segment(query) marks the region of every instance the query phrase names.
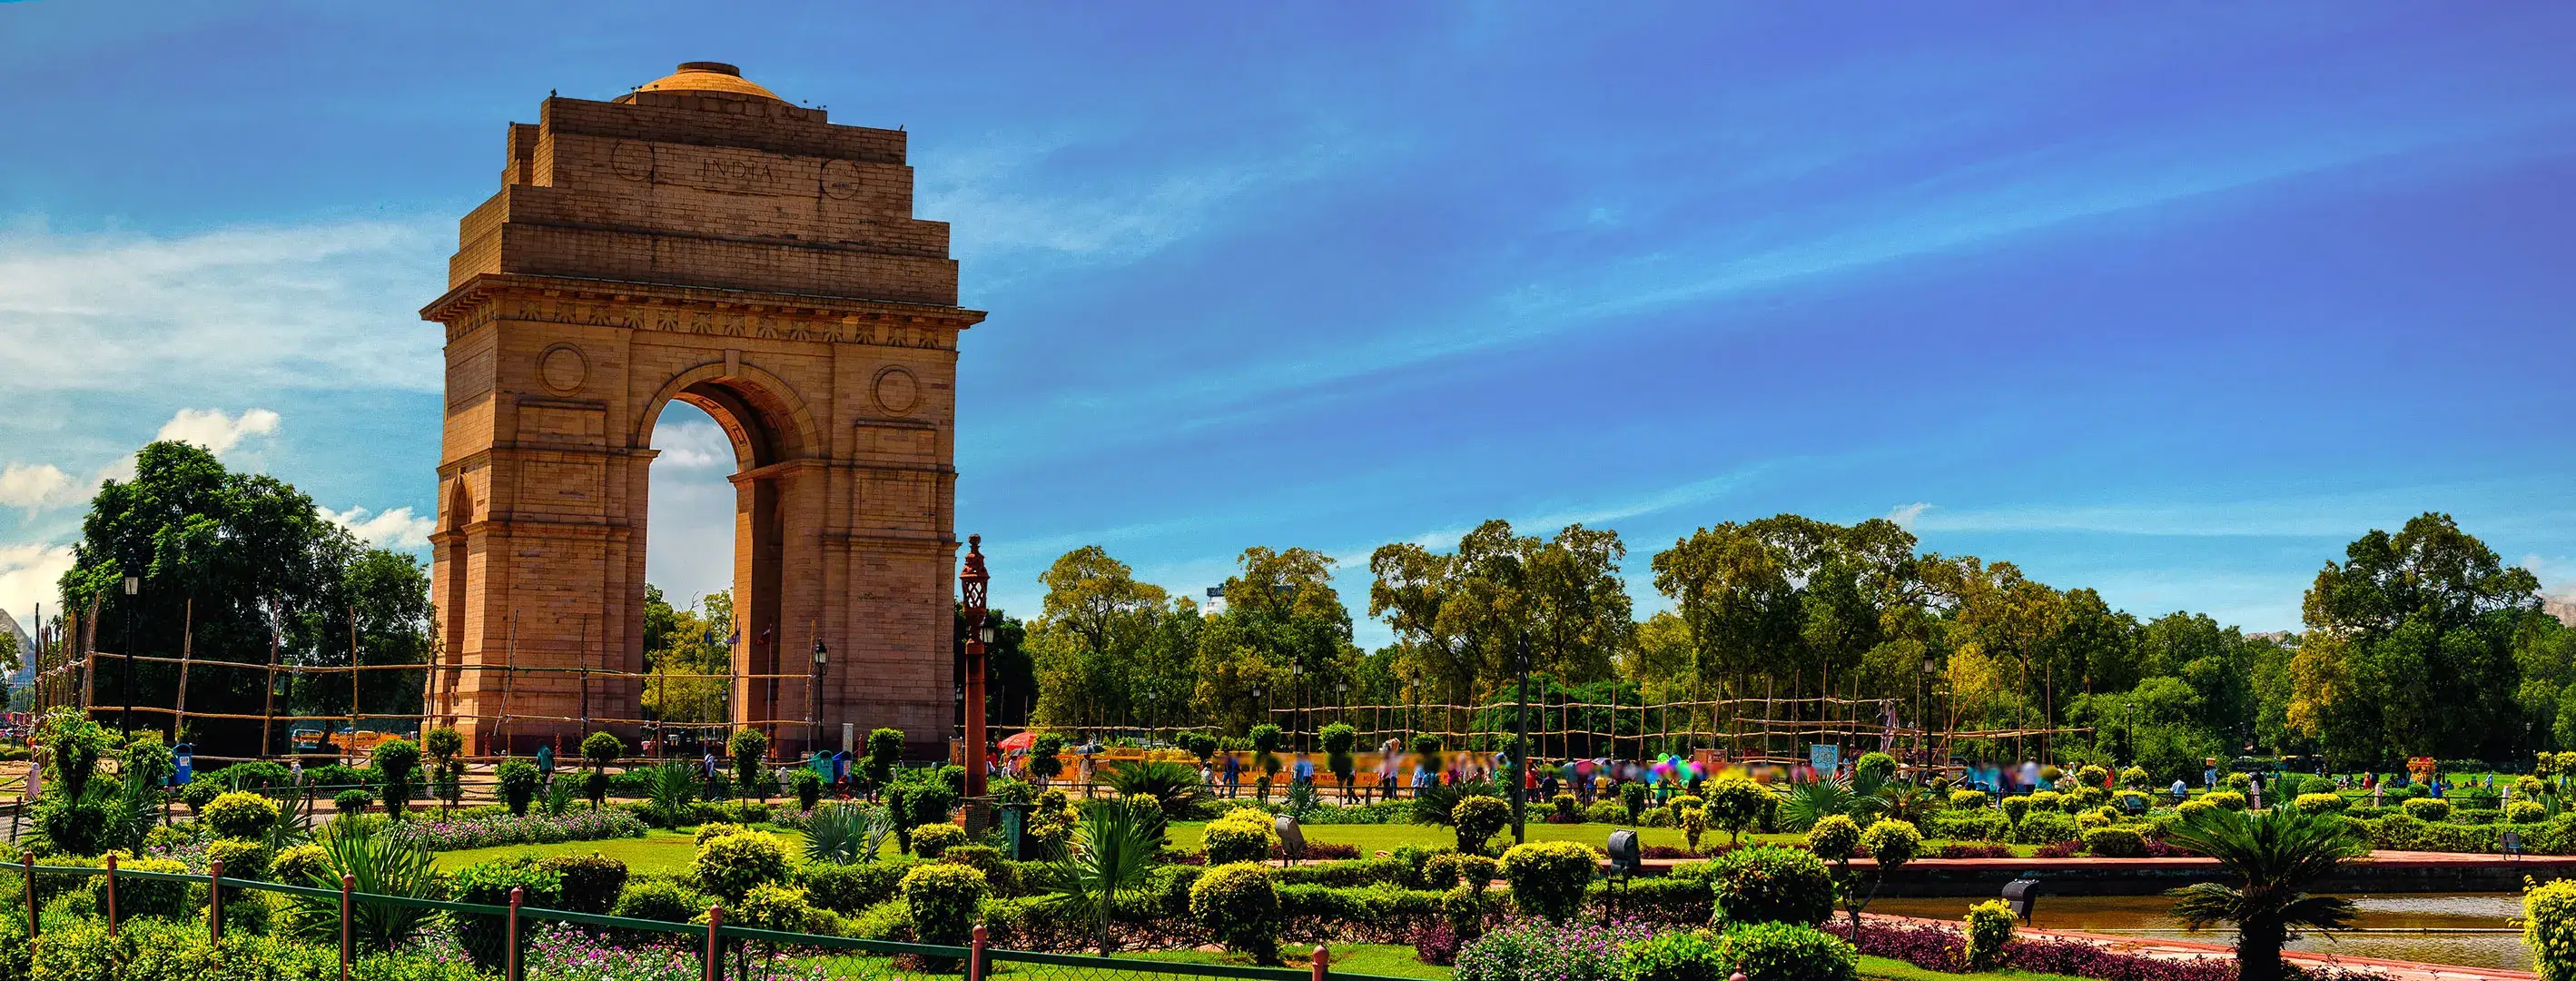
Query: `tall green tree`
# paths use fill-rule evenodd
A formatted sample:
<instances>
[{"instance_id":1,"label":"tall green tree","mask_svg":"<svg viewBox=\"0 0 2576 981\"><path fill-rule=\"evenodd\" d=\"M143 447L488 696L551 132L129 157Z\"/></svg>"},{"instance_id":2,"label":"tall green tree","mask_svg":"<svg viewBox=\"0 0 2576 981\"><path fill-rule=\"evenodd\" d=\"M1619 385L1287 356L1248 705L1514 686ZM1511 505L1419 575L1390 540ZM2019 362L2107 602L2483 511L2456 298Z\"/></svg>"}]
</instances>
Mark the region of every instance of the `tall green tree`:
<instances>
[{"instance_id":1,"label":"tall green tree","mask_svg":"<svg viewBox=\"0 0 2576 981\"><path fill-rule=\"evenodd\" d=\"M1136 580L1132 569L1099 546L1084 546L1060 556L1040 578L1047 589L1040 617L1029 627L1026 643L1038 691L1034 720L1040 725L1068 727L1152 723L1151 710L1165 706L1175 689L1186 691L1188 652L1172 650L1175 617L1195 617L1195 608L1176 602L1163 588Z\"/></svg>"},{"instance_id":2,"label":"tall green tree","mask_svg":"<svg viewBox=\"0 0 2576 981\"><path fill-rule=\"evenodd\" d=\"M426 577L411 556L364 548L351 534L326 520L307 495L269 475L231 473L203 447L166 440L140 450L133 479L103 483L85 517L73 567L58 583L69 609L97 608L101 649L122 649L128 616L133 624L133 654L226 662L264 664L274 647L289 664L347 665L353 630L360 664L422 663L430 643ZM264 704L264 671L204 669L189 673L189 706L225 711ZM417 713L421 677L405 672L379 672L361 691L364 712ZM258 720L195 720L201 752L249 753L258 750ZM174 706L180 678L176 664L135 664L131 700L138 706ZM335 713L347 709L347 678L341 675L333 697L317 689L297 695L294 709ZM119 665L99 671L96 705L121 705L127 700L126 673ZM141 577L142 589L130 599L121 588L125 575ZM166 730L169 717L155 713L138 722Z\"/></svg>"},{"instance_id":3,"label":"tall green tree","mask_svg":"<svg viewBox=\"0 0 2576 981\"><path fill-rule=\"evenodd\" d=\"M1225 609L1204 619L1196 631L1194 706L1195 715L1233 733L1269 721L1268 707L1330 704L1336 696L1335 685L1347 684L1358 668L1361 653L1352 642L1352 622L1330 578L1334 563L1328 555L1302 548L1275 549L1255 546L1238 555L1238 573L1224 582Z\"/></svg>"},{"instance_id":4,"label":"tall green tree","mask_svg":"<svg viewBox=\"0 0 2576 981\"><path fill-rule=\"evenodd\" d=\"M2346 547L2346 562L2326 564L2305 597L2302 616L2309 630L2291 667L2293 700L2286 712L2289 725L2312 738L2340 766L2378 765L2400 756L2508 758L2524 735L2515 698L2521 675L2514 654L2515 639L2540 603L2537 578L2527 569L2505 565L2495 552L2445 514L2427 513L2409 520L2397 534L2374 529Z\"/></svg>"}]
</instances>

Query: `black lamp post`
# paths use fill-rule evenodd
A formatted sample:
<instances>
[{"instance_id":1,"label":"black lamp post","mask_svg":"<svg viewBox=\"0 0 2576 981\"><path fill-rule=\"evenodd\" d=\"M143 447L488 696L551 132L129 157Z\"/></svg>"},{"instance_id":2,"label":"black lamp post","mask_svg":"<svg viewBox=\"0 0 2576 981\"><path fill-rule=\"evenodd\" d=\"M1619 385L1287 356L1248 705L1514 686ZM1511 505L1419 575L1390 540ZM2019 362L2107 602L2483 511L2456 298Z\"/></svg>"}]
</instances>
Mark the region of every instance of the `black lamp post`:
<instances>
[{"instance_id":1,"label":"black lamp post","mask_svg":"<svg viewBox=\"0 0 2576 981\"><path fill-rule=\"evenodd\" d=\"M2136 703L2132 700L2126 706L2125 716L2126 728L2125 748L2131 764L2135 765L2137 758L2135 740L2134 718L2136 711Z\"/></svg>"},{"instance_id":2,"label":"black lamp post","mask_svg":"<svg viewBox=\"0 0 2576 981\"><path fill-rule=\"evenodd\" d=\"M134 608L137 604L141 581L139 577L128 575L123 578L123 589L126 597L125 610L124 693L124 705L120 715L120 730L130 737L135 681L134 628Z\"/></svg>"},{"instance_id":3,"label":"black lamp post","mask_svg":"<svg viewBox=\"0 0 2576 981\"><path fill-rule=\"evenodd\" d=\"M1518 682L1515 731L1515 742L1510 755L1512 764L1507 792L1512 803L1512 825L1516 845L1526 842L1525 826L1527 797L1526 784L1529 748L1529 727L1528 710L1531 657L1526 636L1518 641Z\"/></svg>"},{"instance_id":4,"label":"black lamp post","mask_svg":"<svg viewBox=\"0 0 2576 981\"><path fill-rule=\"evenodd\" d=\"M1921 765L1937 774L1939 768L1934 765L1929 743L1929 715L1928 700L1929 680L1937 669L1935 656L1927 653L1921 660L1922 673L1918 678L1918 757ZM1928 781L1929 776L1918 776L1918 782Z\"/></svg>"},{"instance_id":5,"label":"black lamp post","mask_svg":"<svg viewBox=\"0 0 2576 981\"><path fill-rule=\"evenodd\" d=\"M821 728L823 720L821 714L822 690L828 654L825 642L817 635L812 646L812 682L809 688L811 695L811 704L809 718L809 742L806 750L808 757L821 746Z\"/></svg>"}]
</instances>

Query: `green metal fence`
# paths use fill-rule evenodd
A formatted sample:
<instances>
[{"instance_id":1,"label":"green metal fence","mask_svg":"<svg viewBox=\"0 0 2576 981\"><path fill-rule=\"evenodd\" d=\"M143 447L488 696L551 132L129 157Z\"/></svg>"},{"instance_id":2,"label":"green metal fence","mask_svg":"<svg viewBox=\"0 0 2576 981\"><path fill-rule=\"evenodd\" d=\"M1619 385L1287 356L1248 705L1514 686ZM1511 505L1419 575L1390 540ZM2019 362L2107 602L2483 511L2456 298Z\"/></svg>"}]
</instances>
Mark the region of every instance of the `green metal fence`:
<instances>
[{"instance_id":1,"label":"green metal fence","mask_svg":"<svg viewBox=\"0 0 2576 981\"><path fill-rule=\"evenodd\" d=\"M219 945L224 927L221 907L228 890L247 889L301 898L327 910L335 904L339 915L338 950L342 981L361 952L355 941L354 919L368 906L412 908L456 916L497 918L501 927L505 981L523 981L529 940L545 923L567 924L646 943L689 949L705 981L888 981L950 976L968 981L1153 981L1164 978L1219 978L1240 981L1410 981L1405 979L1331 971L1329 950L1317 946L1310 968L1272 968L1191 963L1142 957L1112 957L1009 950L987 946L985 927L976 925L969 945L953 946L870 940L830 935L773 931L728 924L722 905L709 907L704 923L676 923L525 906L518 888L507 905L478 904L356 892L353 878L344 877L338 890L225 877L219 860L204 874L120 870L111 854L98 867L37 865L30 857L12 870L22 873L26 927L31 941L42 931L38 876L56 875L104 879L102 912L111 939L121 923L117 901L119 880L174 881L206 886L208 938Z\"/></svg>"}]
</instances>

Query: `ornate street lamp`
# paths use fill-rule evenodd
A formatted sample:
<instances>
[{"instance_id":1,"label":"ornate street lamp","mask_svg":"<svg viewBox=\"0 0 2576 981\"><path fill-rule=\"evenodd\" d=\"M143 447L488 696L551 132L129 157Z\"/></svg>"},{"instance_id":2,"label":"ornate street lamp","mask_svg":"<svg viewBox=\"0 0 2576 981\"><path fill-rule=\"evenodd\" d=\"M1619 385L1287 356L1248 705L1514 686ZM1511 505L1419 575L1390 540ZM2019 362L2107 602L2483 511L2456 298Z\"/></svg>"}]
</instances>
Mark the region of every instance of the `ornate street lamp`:
<instances>
[{"instance_id":1,"label":"ornate street lamp","mask_svg":"<svg viewBox=\"0 0 2576 981\"><path fill-rule=\"evenodd\" d=\"M969 535L969 551L959 576L967 625L965 681L960 697L964 700L966 756L966 797L981 798L987 793L985 758L986 733L985 680L985 647L993 633L987 624L989 574L980 551L980 534Z\"/></svg>"},{"instance_id":2,"label":"ornate street lamp","mask_svg":"<svg viewBox=\"0 0 2576 981\"><path fill-rule=\"evenodd\" d=\"M818 636L814 639L811 654L812 659L811 706L809 717L809 742L805 752L809 757L821 744L822 706L822 691L827 660L827 647L823 639Z\"/></svg>"},{"instance_id":3,"label":"ornate street lamp","mask_svg":"<svg viewBox=\"0 0 2576 981\"><path fill-rule=\"evenodd\" d=\"M123 578L123 592L128 599L125 610L124 692L124 706L120 715L120 728L123 733L130 736L135 684L134 621L134 612L141 583L140 577L129 575Z\"/></svg>"}]
</instances>

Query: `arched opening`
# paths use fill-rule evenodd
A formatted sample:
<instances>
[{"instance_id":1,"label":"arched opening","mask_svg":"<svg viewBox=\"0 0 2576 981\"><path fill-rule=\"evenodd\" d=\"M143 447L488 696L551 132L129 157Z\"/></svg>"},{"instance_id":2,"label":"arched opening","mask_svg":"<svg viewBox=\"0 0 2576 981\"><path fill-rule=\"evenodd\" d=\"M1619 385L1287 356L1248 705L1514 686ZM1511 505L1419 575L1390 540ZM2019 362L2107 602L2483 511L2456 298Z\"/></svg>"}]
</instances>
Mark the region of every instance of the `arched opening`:
<instances>
[{"instance_id":1,"label":"arched opening","mask_svg":"<svg viewBox=\"0 0 2576 981\"><path fill-rule=\"evenodd\" d=\"M755 374L719 375L711 364L672 381L644 425L653 457L643 508L644 582L661 590L664 606L641 605L645 719L657 721L643 734L665 752L724 754L721 742L735 726L755 725L778 747L783 736L801 745L815 711L803 666L817 604L811 585L786 582L796 486L813 435L802 411ZM809 488L803 506L810 509L815 498Z\"/></svg>"},{"instance_id":2,"label":"arched opening","mask_svg":"<svg viewBox=\"0 0 2576 981\"><path fill-rule=\"evenodd\" d=\"M696 726L725 723L731 716L727 683L690 676L730 673L735 629L733 606L737 495L729 476L741 469L734 444L712 414L684 399L664 409L652 430L650 447L657 452L649 472L650 527L645 539L647 592L644 632L643 718L656 722L644 734L658 746L677 740L672 751L690 751L697 741L682 734L718 731Z\"/></svg>"}]
</instances>

